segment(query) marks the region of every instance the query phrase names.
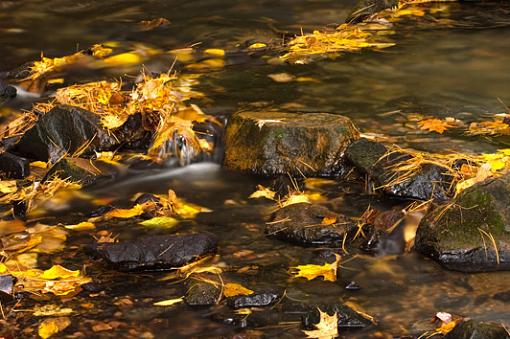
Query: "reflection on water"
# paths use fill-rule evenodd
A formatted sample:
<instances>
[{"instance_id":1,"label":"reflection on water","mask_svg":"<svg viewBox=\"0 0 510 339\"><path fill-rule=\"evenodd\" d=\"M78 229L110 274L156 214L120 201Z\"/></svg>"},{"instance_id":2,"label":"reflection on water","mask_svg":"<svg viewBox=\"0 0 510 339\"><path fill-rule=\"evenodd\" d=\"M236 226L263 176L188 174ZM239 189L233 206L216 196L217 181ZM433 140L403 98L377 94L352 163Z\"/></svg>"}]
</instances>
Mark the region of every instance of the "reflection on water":
<instances>
[{"instance_id":1,"label":"reflection on water","mask_svg":"<svg viewBox=\"0 0 510 339\"><path fill-rule=\"evenodd\" d=\"M223 115L246 108L336 112L351 117L363 131L393 136L399 145L435 151L451 149L476 152L491 151L502 145L487 140L467 138L460 133L447 133L443 136L414 131L406 125L408 112L443 117L454 116L468 123L504 109L499 101L510 104L509 74L510 30L507 22L510 9L509 3L452 5L450 9L456 28L424 29L405 27L395 37L398 45L381 53L366 52L306 65L269 64L259 58L242 57L228 67L203 75L201 88L209 99L200 106L209 113ZM369 329L369 333L381 330L400 335L421 333L431 328L430 319L437 311L446 311L478 319L510 322L508 307L509 273L467 275L443 270L434 263L415 254L378 258L362 256L345 263L338 283L289 281L287 270L289 266L310 262L318 257L317 251L286 244L267 238L263 233L265 218L273 205L246 199L257 184L264 183L263 179L226 171L213 164L199 164L169 172L148 172L96 190L96 194L126 199L139 191L159 193L172 189L184 198L212 209L212 213L201 215L197 220L179 225L176 231L206 230L220 235L220 259L234 268L249 264L258 267L258 274L248 284L271 283L285 290L291 300L353 301L379 320L379 327ZM349 13L355 1L306 0L256 1L217 0L201 1L102 1L0 1L1 71L37 58L41 50L50 56L64 55L99 42L110 40L121 41L125 44L142 43L165 51L200 43L204 46L236 50L238 44L256 41L280 41L287 31L291 34L341 22ZM235 333L232 328L209 320L210 310L190 310L183 305L164 312L143 302L144 298L166 299L184 293L178 287L159 282L151 276L131 276L111 282L105 302L116 296L130 295L140 302L136 309L123 315L135 322L150 323L161 337L220 336ZM327 194L344 202L343 212L358 216L370 202L369 198L346 194L339 197L338 186ZM266 333L269 337L291 337L300 335L299 325L291 324L286 327L265 328L252 334ZM172 24L147 32L141 32L135 23L158 17L168 18ZM111 225L111 230L126 238L153 231L129 225ZM271 80L267 75L284 72L296 76L312 78L313 81L281 83ZM93 71L74 76L82 81L105 76ZM346 291L344 285L354 279L362 288L358 291ZM171 59L167 57L156 61L160 68L169 67ZM107 76L123 75L125 70L108 70ZM75 236L75 243L91 240ZM147 60L146 67L155 66L155 60ZM365 339L367 332L351 334ZM96 316L108 318L112 315L106 312ZM78 255L74 260L86 261L85 257Z\"/></svg>"}]
</instances>

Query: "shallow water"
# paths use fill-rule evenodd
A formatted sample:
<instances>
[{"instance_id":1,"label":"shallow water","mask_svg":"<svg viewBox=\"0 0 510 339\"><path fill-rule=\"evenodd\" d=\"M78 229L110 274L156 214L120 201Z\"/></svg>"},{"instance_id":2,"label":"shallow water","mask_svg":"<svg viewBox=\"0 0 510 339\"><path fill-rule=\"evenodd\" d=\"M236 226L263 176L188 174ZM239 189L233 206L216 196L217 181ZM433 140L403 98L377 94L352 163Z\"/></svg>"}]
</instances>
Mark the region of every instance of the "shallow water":
<instances>
[{"instance_id":1,"label":"shallow water","mask_svg":"<svg viewBox=\"0 0 510 339\"><path fill-rule=\"evenodd\" d=\"M383 52L367 52L345 55L335 60L325 60L306 65L268 64L263 59L238 54L238 46L257 41L269 42L280 41L285 33L293 34L342 22L352 8L354 1L311 0L307 1L135 1L28 1L4 1L0 2L0 70L7 70L38 57L41 51L50 56L65 55L99 42L114 40L125 44L142 43L161 50L181 48L197 43L205 47L223 48L233 53L227 58L229 66L202 75L200 89L208 98L199 104L206 113L227 116L240 109L280 109L292 111L323 111L348 115L363 132L390 135L398 145L431 151L485 152L508 146L504 141L467 137L455 131L441 135L422 132L410 127L406 117L410 113L442 117L452 116L469 123L505 110L501 103L510 103L510 4L504 3L452 5L447 9L455 27L420 27L403 23L394 38L398 45ZM468 275L444 270L434 263L416 254L375 258L362 255L343 264L338 282L289 280L288 267L317 260L318 251L291 245L268 238L263 233L265 218L274 207L272 203L249 200L249 196L264 179L228 171L214 164L196 164L184 169L141 172L92 191L96 196L112 196L122 201L138 192L163 193L172 188L181 197L211 209L212 213L202 214L196 220L180 224L174 231L207 230L220 236L219 254L222 261L235 270L251 264L255 267L253 275L229 274L249 286L269 284L285 290L289 300L332 302L353 301L378 320L378 325L361 332L347 332L345 337L368 338L382 332L394 335L419 334L433 327L429 320L440 310L478 319L510 323L508 272ZM182 305L163 311L150 305L155 301L181 296L183 287L158 281L164 274L110 276L94 269L92 273L107 285L106 294L97 297L97 310L83 312L84 319L129 319L131 325L146 329L161 338L233 336L239 330L209 319L214 310L189 308ZM358 217L369 204L381 203L356 191L349 193L343 183L326 188L325 193L335 210ZM292 323L276 326L257 325L248 332L241 332L243 336L292 337L301 335L299 324ZM138 73L137 67L73 74L76 81ZM108 227L123 239L159 232L128 223ZM166 16L172 24L146 33L135 28L137 21ZM267 75L281 72L313 78L313 82L276 83ZM158 56L145 62L147 69L160 71L171 64L171 58ZM129 309L114 306L115 298L131 296L136 305ZM89 260L79 251L65 259L78 267ZM75 236L69 241L74 247L92 240L91 236ZM353 279L362 287L360 291L346 291L344 285ZM56 214L57 220L66 220L70 213L66 210ZM71 217L88 207L72 209Z\"/></svg>"}]
</instances>

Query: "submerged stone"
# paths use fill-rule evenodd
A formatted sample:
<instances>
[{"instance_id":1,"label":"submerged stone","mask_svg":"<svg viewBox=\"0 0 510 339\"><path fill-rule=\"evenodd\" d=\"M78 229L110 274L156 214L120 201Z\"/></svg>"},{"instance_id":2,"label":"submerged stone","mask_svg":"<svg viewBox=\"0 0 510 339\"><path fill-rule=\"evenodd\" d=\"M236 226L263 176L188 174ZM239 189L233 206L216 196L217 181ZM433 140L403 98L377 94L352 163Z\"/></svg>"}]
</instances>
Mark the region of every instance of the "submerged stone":
<instances>
[{"instance_id":1,"label":"submerged stone","mask_svg":"<svg viewBox=\"0 0 510 339\"><path fill-rule=\"evenodd\" d=\"M219 301L221 293L220 289L212 284L206 282L200 281L193 281L188 284L188 288L185 297L185 302L190 306L210 306L215 304Z\"/></svg>"},{"instance_id":2,"label":"submerged stone","mask_svg":"<svg viewBox=\"0 0 510 339\"><path fill-rule=\"evenodd\" d=\"M118 270L127 272L132 271L169 270L178 268L190 263L207 255L215 253L217 249L217 238L213 235L209 233L192 233L194 234L176 235L167 235L145 236L137 238L133 240L116 243L101 243L92 245L87 248L88 252L94 257L103 259L106 263Z\"/></svg>"},{"instance_id":3,"label":"submerged stone","mask_svg":"<svg viewBox=\"0 0 510 339\"><path fill-rule=\"evenodd\" d=\"M99 118L93 113L77 107L67 106L59 106L52 109L41 117L39 119L32 128L28 130L14 147L13 151L29 158L44 161L56 161L66 154L72 154L80 150L85 155L89 154L94 151L107 150L118 144L118 140L108 131L101 126Z\"/></svg>"},{"instance_id":4,"label":"submerged stone","mask_svg":"<svg viewBox=\"0 0 510 339\"><path fill-rule=\"evenodd\" d=\"M263 292L257 293L249 295L245 295L228 298L227 302L229 306L235 309L251 307L261 307L273 305L275 303L281 298L281 294L274 292Z\"/></svg>"},{"instance_id":5,"label":"submerged stone","mask_svg":"<svg viewBox=\"0 0 510 339\"><path fill-rule=\"evenodd\" d=\"M381 143L364 139L360 139L352 143L346 150L346 158L360 173L368 175L370 179L374 181L376 187L385 193L399 198L425 200L433 199L437 201L444 201L449 199L453 194L452 183L454 179L449 173L447 169L441 166L433 164L422 164L413 174L409 175L403 180L394 180L398 177L394 170L400 164L413 158L410 154L398 151L390 153L388 149Z\"/></svg>"},{"instance_id":6,"label":"submerged stone","mask_svg":"<svg viewBox=\"0 0 510 339\"><path fill-rule=\"evenodd\" d=\"M414 247L420 252L433 258L449 269L467 272L474 272L504 270L510 270L510 173L500 178L486 180L467 189L459 195L447 209L443 205L432 211L423 219L418 228Z\"/></svg>"},{"instance_id":7,"label":"submerged stone","mask_svg":"<svg viewBox=\"0 0 510 339\"><path fill-rule=\"evenodd\" d=\"M3 152L5 153L0 154L0 172L4 178L15 179L22 179L28 176L30 172L29 160L25 158L17 156L7 152Z\"/></svg>"},{"instance_id":8,"label":"submerged stone","mask_svg":"<svg viewBox=\"0 0 510 339\"><path fill-rule=\"evenodd\" d=\"M342 158L347 146L353 141L359 138L359 133L349 118L339 115L323 113L306 113L262 112L241 112L232 116L228 123L226 131L226 142L225 165L230 168L247 171L268 176L283 174L313 176L331 176L340 173L343 168Z\"/></svg>"},{"instance_id":9,"label":"submerged stone","mask_svg":"<svg viewBox=\"0 0 510 339\"><path fill-rule=\"evenodd\" d=\"M510 335L506 329L501 325L497 324L477 322L473 320L467 320L469 321L464 321L455 326L453 330L446 334L444 338L447 339L509 339Z\"/></svg>"},{"instance_id":10,"label":"submerged stone","mask_svg":"<svg viewBox=\"0 0 510 339\"><path fill-rule=\"evenodd\" d=\"M273 215L270 222L266 225L265 233L279 239L303 245L328 245L335 246L342 243L342 242L352 228L353 224L344 216L333 212L324 206L305 203L300 203L287 206L276 211ZM324 219L332 221L329 223L323 223Z\"/></svg>"}]
</instances>

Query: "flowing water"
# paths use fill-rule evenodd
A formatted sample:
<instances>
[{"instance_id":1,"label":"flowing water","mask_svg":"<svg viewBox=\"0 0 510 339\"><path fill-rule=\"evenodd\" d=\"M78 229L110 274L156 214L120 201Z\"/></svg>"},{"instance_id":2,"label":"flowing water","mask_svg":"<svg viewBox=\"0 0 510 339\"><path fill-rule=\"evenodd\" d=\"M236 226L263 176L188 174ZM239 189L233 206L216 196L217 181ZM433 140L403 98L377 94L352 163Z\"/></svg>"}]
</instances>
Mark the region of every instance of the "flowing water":
<instances>
[{"instance_id":1,"label":"flowing water","mask_svg":"<svg viewBox=\"0 0 510 339\"><path fill-rule=\"evenodd\" d=\"M509 147L504 142L464 136L461 132L447 132L443 135L422 132L410 127L406 117L412 113L441 117L455 117L466 122L478 121L505 109L502 103L510 103L510 5L506 2L452 4L448 6L449 17L454 23L453 27L403 25L394 37L397 45L382 52L366 52L344 55L337 59L320 61L305 65L274 64L236 52L239 46L258 41L279 42L283 36L341 23L353 8L354 1L307 0L253 1L216 0L202 1L153 0L143 1L120 1L8 0L0 2L0 70L7 70L39 57L41 51L50 56L61 56L102 41L119 41L126 45L143 44L162 51L196 45L227 50L227 66L202 74L200 89L208 98L198 103L206 113L226 117L240 109L278 109L303 112L329 112L347 115L365 133L376 133L388 136L398 145L429 151L491 152L498 148ZM313 262L319 255L317 250L299 247L268 238L263 233L265 218L274 204L247 199L257 184L268 183L265 179L228 171L215 164L204 163L171 170L139 171L104 187L95 187L90 191L100 197L111 197L124 201L137 192L163 193L172 188L181 197L214 210L178 226L175 231L205 230L219 235L219 256L232 270L253 265L252 271L241 278L244 286L272 285L285 291L289 300L324 302L353 301L378 320L378 324L362 331L342 333L346 337L380 337L384 335L416 335L432 328L430 320L438 310L478 319L510 323L508 273L466 274L446 271L433 262L414 253L397 256L375 257L363 255L350 259L346 255L336 283L290 279L287 271L290 266ZM194 309L181 305L165 310L152 306L152 302L184 295L184 287L157 280L165 274L117 275L108 273L98 278L107 288L93 300L97 308L82 311L81 319L116 319L151 332L158 338L201 337L302 337L299 324L291 321L269 326L255 314L248 330L240 330L211 319L216 309ZM386 204L337 182L323 189L329 206L350 216L359 216L369 204ZM137 74L137 68L116 68L69 75L76 81ZM108 228L125 240L141 234L162 232L123 222ZM136 25L140 20L166 17L172 24L142 33ZM145 67L159 72L173 63L169 55L146 59ZM53 215L58 222L88 210L87 206L62 207ZM309 77L314 81L280 83L269 79L268 74L287 73L297 77ZM79 250L63 260L78 266L90 260ZM133 308L119 307L115 301L129 295L134 301ZM73 246L92 241L90 236L73 236L69 242ZM345 290L345 283L355 280L362 288L357 291ZM122 327L117 333L100 332L106 336L130 336ZM20 99L14 106L23 107L29 104ZM74 325L76 330L86 331L81 325Z\"/></svg>"}]
</instances>

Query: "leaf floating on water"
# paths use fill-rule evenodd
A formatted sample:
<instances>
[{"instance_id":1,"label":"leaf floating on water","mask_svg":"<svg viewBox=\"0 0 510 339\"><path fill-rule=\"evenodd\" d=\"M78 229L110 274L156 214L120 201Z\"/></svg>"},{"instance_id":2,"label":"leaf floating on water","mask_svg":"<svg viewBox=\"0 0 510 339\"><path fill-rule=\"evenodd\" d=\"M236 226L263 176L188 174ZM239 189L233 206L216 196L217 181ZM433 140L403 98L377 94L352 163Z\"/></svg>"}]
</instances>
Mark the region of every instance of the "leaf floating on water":
<instances>
[{"instance_id":1,"label":"leaf floating on water","mask_svg":"<svg viewBox=\"0 0 510 339\"><path fill-rule=\"evenodd\" d=\"M107 57L103 61L105 64L111 67L116 66L131 65L140 64L143 60L141 56L137 53L133 52L126 52L124 53L123 53Z\"/></svg>"},{"instance_id":2,"label":"leaf floating on water","mask_svg":"<svg viewBox=\"0 0 510 339\"><path fill-rule=\"evenodd\" d=\"M232 297L244 295L250 295L254 293L254 291L247 288L239 284L235 283L226 283L223 287L223 295L228 298L228 297Z\"/></svg>"},{"instance_id":3,"label":"leaf floating on water","mask_svg":"<svg viewBox=\"0 0 510 339\"><path fill-rule=\"evenodd\" d=\"M211 48L204 50L204 53L207 54L214 56L220 57L224 57L225 55L225 51L222 49Z\"/></svg>"},{"instance_id":4,"label":"leaf floating on water","mask_svg":"<svg viewBox=\"0 0 510 339\"><path fill-rule=\"evenodd\" d=\"M50 280L59 279L64 279L73 277L77 277L81 274L79 270L70 270L60 265L54 265L49 269L44 271L42 275L41 274L41 278Z\"/></svg>"},{"instance_id":5,"label":"leaf floating on water","mask_svg":"<svg viewBox=\"0 0 510 339\"><path fill-rule=\"evenodd\" d=\"M69 225L65 225L64 228L76 231L91 230L96 228L95 224L91 222L85 221L86 222L81 222L77 224Z\"/></svg>"},{"instance_id":6,"label":"leaf floating on water","mask_svg":"<svg viewBox=\"0 0 510 339\"><path fill-rule=\"evenodd\" d=\"M311 203L309 197L303 193L295 193L288 195L281 203L281 207L285 207L293 204L304 203Z\"/></svg>"},{"instance_id":7,"label":"leaf floating on water","mask_svg":"<svg viewBox=\"0 0 510 339\"><path fill-rule=\"evenodd\" d=\"M172 306L176 304L180 303L184 301L183 297L179 297L181 298L170 299L157 302L152 305L157 306L163 307Z\"/></svg>"},{"instance_id":8,"label":"leaf floating on water","mask_svg":"<svg viewBox=\"0 0 510 339\"><path fill-rule=\"evenodd\" d=\"M301 265L291 268L290 273L296 278L302 277L308 280L312 280L318 277L323 277L325 281L329 281L334 282L337 278L337 270L341 259L341 255L335 254L336 260L332 263L327 263L323 265L317 265L313 264Z\"/></svg>"},{"instance_id":9,"label":"leaf floating on water","mask_svg":"<svg viewBox=\"0 0 510 339\"><path fill-rule=\"evenodd\" d=\"M261 198L265 198L270 200L274 200L276 193L270 189L261 185L257 185L257 191L254 192L248 197L252 199Z\"/></svg>"},{"instance_id":10,"label":"leaf floating on water","mask_svg":"<svg viewBox=\"0 0 510 339\"><path fill-rule=\"evenodd\" d=\"M248 49L259 49L267 47L267 44L263 43L254 43L249 46L248 45Z\"/></svg>"},{"instance_id":11,"label":"leaf floating on water","mask_svg":"<svg viewBox=\"0 0 510 339\"><path fill-rule=\"evenodd\" d=\"M49 338L54 335L64 330L71 324L71 320L67 317L58 317L56 318L50 318L43 320L39 326L38 331L39 336L44 339Z\"/></svg>"},{"instance_id":12,"label":"leaf floating on water","mask_svg":"<svg viewBox=\"0 0 510 339\"><path fill-rule=\"evenodd\" d=\"M338 332L338 317L336 312L331 316L326 312L324 312L318 309L320 316L320 322L314 325L316 329L314 330L305 330L303 331L308 338L329 339L333 339L338 337L339 333Z\"/></svg>"},{"instance_id":13,"label":"leaf floating on water","mask_svg":"<svg viewBox=\"0 0 510 339\"><path fill-rule=\"evenodd\" d=\"M63 308L57 305L53 304L46 304L48 305L37 306L39 305L34 306L33 311L33 315L36 316L42 317L43 316L65 316L69 315L73 313L73 309L69 308Z\"/></svg>"},{"instance_id":14,"label":"leaf floating on water","mask_svg":"<svg viewBox=\"0 0 510 339\"><path fill-rule=\"evenodd\" d=\"M127 219L139 216L144 213L144 209L142 205L138 204L135 205L135 206L129 209L114 209L106 213L105 216L107 218L116 218Z\"/></svg>"},{"instance_id":15,"label":"leaf floating on water","mask_svg":"<svg viewBox=\"0 0 510 339\"><path fill-rule=\"evenodd\" d=\"M428 119L425 119L418 122L418 127L419 125L420 129L432 132L436 132L440 134L444 133L444 131L445 131L451 127L451 126L447 121L436 118L432 118Z\"/></svg>"},{"instance_id":16,"label":"leaf floating on water","mask_svg":"<svg viewBox=\"0 0 510 339\"><path fill-rule=\"evenodd\" d=\"M145 220L139 223L142 225L151 227L170 228L171 228L177 225L180 221L172 217L169 217L164 216L160 217L155 217L151 219Z\"/></svg>"}]
</instances>

